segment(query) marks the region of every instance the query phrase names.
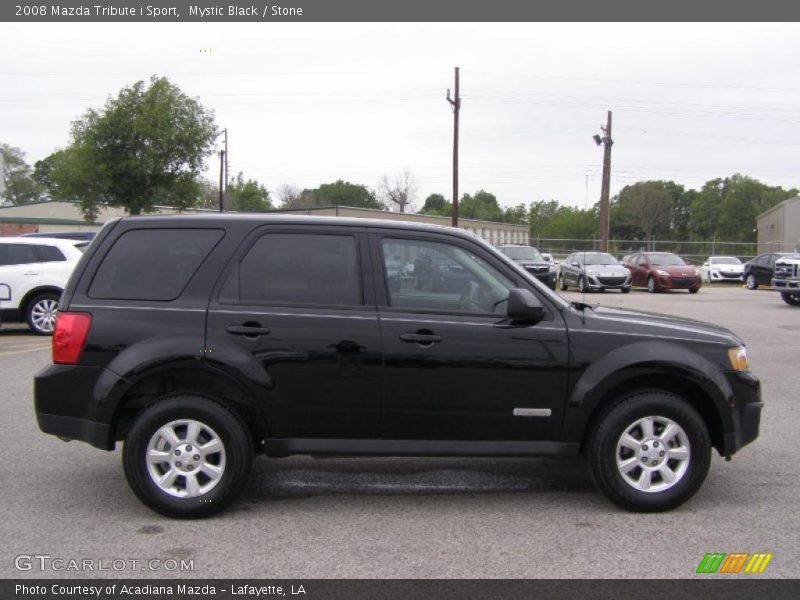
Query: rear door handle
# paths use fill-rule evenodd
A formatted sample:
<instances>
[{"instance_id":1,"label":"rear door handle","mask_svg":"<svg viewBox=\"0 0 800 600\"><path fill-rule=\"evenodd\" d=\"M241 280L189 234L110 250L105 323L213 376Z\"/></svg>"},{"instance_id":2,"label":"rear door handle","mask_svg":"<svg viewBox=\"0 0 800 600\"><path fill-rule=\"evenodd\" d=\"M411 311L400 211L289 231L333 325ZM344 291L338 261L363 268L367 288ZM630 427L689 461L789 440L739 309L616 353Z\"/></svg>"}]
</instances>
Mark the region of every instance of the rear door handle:
<instances>
[{"instance_id":1,"label":"rear door handle","mask_svg":"<svg viewBox=\"0 0 800 600\"><path fill-rule=\"evenodd\" d=\"M270 333L270 329L254 325L231 325L226 327L226 331L231 334L237 335L252 336L267 335Z\"/></svg>"},{"instance_id":2,"label":"rear door handle","mask_svg":"<svg viewBox=\"0 0 800 600\"><path fill-rule=\"evenodd\" d=\"M416 343L422 345L431 345L442 341L442 337L438 335L432 334L408 333L404 333L399 336L400 340L410 343Z\"/></svg>"}]
</instances>

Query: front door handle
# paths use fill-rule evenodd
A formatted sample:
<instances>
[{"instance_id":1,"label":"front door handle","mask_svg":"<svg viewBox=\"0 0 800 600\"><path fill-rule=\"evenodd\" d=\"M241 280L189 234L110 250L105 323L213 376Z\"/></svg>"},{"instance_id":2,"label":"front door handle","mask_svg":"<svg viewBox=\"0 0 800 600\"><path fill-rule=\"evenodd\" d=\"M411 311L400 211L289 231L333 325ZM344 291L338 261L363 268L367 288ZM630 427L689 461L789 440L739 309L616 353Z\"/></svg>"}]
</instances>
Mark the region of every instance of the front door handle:
<instances>
[{"instance_id":1,"label":"front door handle","mask_svg":"<svg viewBox=\"0 0 800 600\"><path fill-rule=\"evenodd\" d=\"M231 334L236 335L252 336L267 335L270 333L270 329L262 327L258 325L248 325L231 325L226 327L226 331Z\"/></svg>"},{"instance_id":2,"label":"front door handle","mask_svg":"<svg viewBox=\"0 0 800 600\"><path fill-rule=\"evenodd\" d=\"M442 341L442 337L434 334L416 333L404 333L399 336L400 340L410 343L415 343L421 345L431 345Z\"/></svg>"}]
</instances>

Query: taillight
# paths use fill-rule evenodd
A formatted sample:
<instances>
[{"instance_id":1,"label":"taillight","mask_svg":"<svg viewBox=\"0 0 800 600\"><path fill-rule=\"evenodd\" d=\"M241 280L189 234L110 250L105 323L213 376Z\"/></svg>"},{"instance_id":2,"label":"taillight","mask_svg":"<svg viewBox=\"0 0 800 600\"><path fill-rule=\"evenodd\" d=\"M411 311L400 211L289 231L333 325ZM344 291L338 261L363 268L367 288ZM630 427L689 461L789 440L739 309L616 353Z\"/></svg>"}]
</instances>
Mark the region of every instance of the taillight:
<instances>
[{"instance_id":1,"label":"taillight","mask_svg":"<svg viewBox=\"0 0 800 600\"><path fill-rule=\"evenodd\" d=\"M57 364L68 364L73 365L78 363L91 326L92 318L91 314L85 313L58 312L55 325L52 343L52 354L53 362Z\"/></svg>"}]
</instances>

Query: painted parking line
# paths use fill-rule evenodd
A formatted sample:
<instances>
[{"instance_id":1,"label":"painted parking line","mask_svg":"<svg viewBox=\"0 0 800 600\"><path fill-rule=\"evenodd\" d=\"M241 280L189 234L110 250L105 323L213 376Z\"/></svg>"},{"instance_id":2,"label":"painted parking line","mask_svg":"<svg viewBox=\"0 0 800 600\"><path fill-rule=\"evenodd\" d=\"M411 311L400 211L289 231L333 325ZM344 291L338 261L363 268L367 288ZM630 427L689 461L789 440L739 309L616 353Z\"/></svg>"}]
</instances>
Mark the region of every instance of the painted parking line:
<instances>
[{"instance_id":1,"label":"painted parking line","mask_svg":"<svg viewBox=\"0 0 800 600\"><path fill-rule=\"evenodd\" d=\"M47 350L50 350L50 345L45 346L41 346L30 348L12 351L0 352L0 357L17 355L35 352Z\"/></svg>"}]
</instances>

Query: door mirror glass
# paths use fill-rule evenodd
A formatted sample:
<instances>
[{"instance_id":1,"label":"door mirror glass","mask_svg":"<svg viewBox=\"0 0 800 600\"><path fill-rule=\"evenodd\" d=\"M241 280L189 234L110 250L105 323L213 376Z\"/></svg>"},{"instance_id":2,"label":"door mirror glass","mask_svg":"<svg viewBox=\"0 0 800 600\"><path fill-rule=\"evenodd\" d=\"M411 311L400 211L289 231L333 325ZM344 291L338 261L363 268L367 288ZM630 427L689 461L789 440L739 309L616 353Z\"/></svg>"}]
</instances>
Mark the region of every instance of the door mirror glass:
<instances>
[{"instance_id":1,"label":"door mirror glass","mask_svg":"<svg viewBox=\"0 0 800 600\"><path fill-rule=\"evenodd\" d=\"M536 296L529 290L521 288L514 288L509 291L507 313L509 318L516 321L519 320L538 321L545 317L546 311L544 307Z\"/></svg>"}]
</instances>

